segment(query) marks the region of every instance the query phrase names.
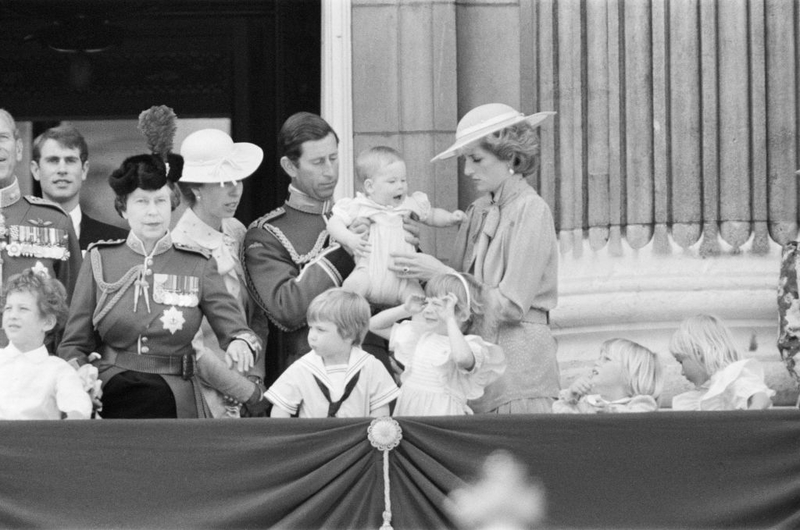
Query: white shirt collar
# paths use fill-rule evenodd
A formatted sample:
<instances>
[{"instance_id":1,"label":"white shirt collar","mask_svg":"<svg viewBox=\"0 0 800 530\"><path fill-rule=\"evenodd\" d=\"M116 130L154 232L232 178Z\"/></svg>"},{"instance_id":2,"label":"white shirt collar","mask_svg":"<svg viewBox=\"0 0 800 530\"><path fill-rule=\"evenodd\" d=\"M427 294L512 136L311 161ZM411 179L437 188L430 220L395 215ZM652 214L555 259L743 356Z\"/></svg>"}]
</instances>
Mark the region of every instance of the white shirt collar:
<instances>
[{"instance_id":1,"label":"white shirt collar","mask_svg":"<svg viewBox=\"0 0 800 530\"><path fill-rule=\"evenodd\" d=\"M30 360L40 361L48 357L49 353L44 345L41 346L33 350L23 353L17 347L10 342L5 348L0 349L0 360L7 361L22 355L27 356Z\"/></svg>"},{"instance_id":2,"label":"white shirt collar","mask_svg":"<svg viewBox=\"0 0 800 530\"><path fill-rule=\"evenodd\" d=\"M74 229L76 234L76 237L80 238L80 224L82 220L83 214L82 216L82 211L80 205L78 205L69 212L68 212L73 224Z\"/></svg>"}]
</instances>

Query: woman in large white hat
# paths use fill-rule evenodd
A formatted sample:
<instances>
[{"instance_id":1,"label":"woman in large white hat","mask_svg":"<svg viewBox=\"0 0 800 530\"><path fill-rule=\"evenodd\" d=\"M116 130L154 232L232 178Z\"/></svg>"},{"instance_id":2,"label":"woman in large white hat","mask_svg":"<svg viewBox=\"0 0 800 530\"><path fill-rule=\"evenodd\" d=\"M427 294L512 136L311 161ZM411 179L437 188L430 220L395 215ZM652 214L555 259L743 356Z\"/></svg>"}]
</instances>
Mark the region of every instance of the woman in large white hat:
<instances>
[{"instance_id":1,"label":"woman in large white hat","mask_svg":"<svg viewBox=\"0 0 800 530\"><path fill-rule=\"evenodd\" d=\"M185 165L177 186L189 206L172 230L173 241L207 250L214 257L227 289L239 302L247 317L248 324L262 339L266 340L267 326L262 312L253 310L244 284L242 266L238 255L247 228L234 217L243 192L243 180L257 170L263 159L263 150L252 143L235 143L227 133L214 129L203 129L190 134L180 146ZM198 353L211 353L223 360L225 354L208 322L205 318L192 344ZM238 404L226 402L221 393L204 384L203 392L213 417L239 417ZM247 375L260 382L264 375L263 354Z\"/></svg>"},{"instance_id":2,"label":"woman in large white hat","mask_svg":"<svg viewBox=\"0 0 800 530\"><path fill-rule=\"evenodd\" d=\"M458 124L455 144L435 157L434 161L459 155L464 157L464 174L471 178L476 189L485 194L471 205L458 233L451 263L457 270L474 274L487 290L488 306L485 313L489 318L479 331L486 340L499 344L505 351L508 367L504 375L486 388L484 396L470 404L475 412L524 413L550 412L553 401L559 390L559 372L556 357L556 344L549 330L549 312L557 303L557 242L552 214L547 204L527 182L526 177L535 171L539 164L538 126L555 113L545 112L527 116L506 105L494 103L480 106L467 113ZM449 268L433 257L423 254L396 254L392 269L402 276L426 279Z\"/></svg>"}]
</instances>

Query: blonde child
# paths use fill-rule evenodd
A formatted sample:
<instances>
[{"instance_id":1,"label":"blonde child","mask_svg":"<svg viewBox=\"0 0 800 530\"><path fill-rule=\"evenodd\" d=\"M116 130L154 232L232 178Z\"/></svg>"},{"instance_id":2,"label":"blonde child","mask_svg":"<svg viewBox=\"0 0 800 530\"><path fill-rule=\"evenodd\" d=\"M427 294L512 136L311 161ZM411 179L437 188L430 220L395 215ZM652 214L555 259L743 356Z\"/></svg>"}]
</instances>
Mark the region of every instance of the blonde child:
<instances>
[{"instance_id":1,"label":"blonde child","mask_svg":"<svg viewBox=\"0 0 800 530\"><path fill-rule=\"evenodd\" d=\"M671 338L669 350L682 367L682 375L698 388L673 397L672 406L673 410L730 410L763 409L771 407L771 398L776 393L765 385L763 369L755 359L743 359L728 329L719 318L711 315L699 315L685 319Z\"/></svg>"},{"instance_id":2,"label":"blonde child","mask_svg":"<svg viewBox=\"0 0 800 530\"><path fill-rule=\"evenodd\" d=\"M389 348L394 351L395 358L406 367L401 377L401 389L394 416L413 415L420 416L473 414L467 401L482 396L485 386L497 379L505 370L505 359L501 348L486 342L479 336L464 333L472 323L482 317L482 290L479 283L469 274L447 273L434 276L426 285L425 291L427 298L410 297L404 305L385 310L371 318L370 331L389 340Z\"/></svg>"},{"instance_id":3,"label":"blonde child","mask_svg":"<svg viewBox=\"0 0 800 530\"><path fill-rule=\"evenodd\" d=\"M50 355L44 345L46 336L63 326L68 312L65 287L57 280L38 275L29 268L20 273L12 276L5 283L0 301L3 309L2 325L10 344L0 350L0 419L27 419L31 420L52 419L89 419L92 412L92 401L78 372L63 359Z\"/></svg>"},{"instance_id":4,"label":"blonde child","mask_svg":"<svg viewBox=\"0 0 800 530\"><path fill-rule=\"evenodd\" d=\"M327 226L328 232L339 242L353 251L356 258L356 267L342 285L345 289L364 295L372 304L386 306L398 305L413 295L421 296L423 292L417 280L399 277L388 269L391 252L414 252L413 247L405 241L405 233L403 229L403 215L410 215L428 226L445 227L460 223L465 217L464 212L457 210L452 212L432 207L426 195L421 192L408 193L405 162L397 151L389 147L379 146L364 151L358 157L355 165L356 175L364 194L358 192L355 198L343 198L336 202ZM355 234L347 228L359 217L370 220L369 233Z\"/></svg>"},{"instance_id":5,"label":"blonde child","mask_svg":"<svg viewBox=\"0 0 800 530\"><path fill-rule=\"evenodd\" d=\"M663 370L657 354L635 342L624 339L612 339L604 342L600 351L600 355L590 375L576 379L568 389L562 390L553 406L553 413L608 413L649 412L659 410L657 399L663 386Z\"/></svg>"},{"instance_id":6,"label":"blonde child","mask_svg":"<svg viewBox=\"0 0 800 530\"><path fill-rule=\"evenodd\" d=\"M289 417L295 415L304 418L385 416L389 414L389 404L398 397L399 389L382 363L359 347L368 331L370 315L369 305L362 296L337 287L324 292L313 299L307 311L308 341L312 350L290 365L264 395L273 405L270 417Z\"/></svg>"}]
</instances>

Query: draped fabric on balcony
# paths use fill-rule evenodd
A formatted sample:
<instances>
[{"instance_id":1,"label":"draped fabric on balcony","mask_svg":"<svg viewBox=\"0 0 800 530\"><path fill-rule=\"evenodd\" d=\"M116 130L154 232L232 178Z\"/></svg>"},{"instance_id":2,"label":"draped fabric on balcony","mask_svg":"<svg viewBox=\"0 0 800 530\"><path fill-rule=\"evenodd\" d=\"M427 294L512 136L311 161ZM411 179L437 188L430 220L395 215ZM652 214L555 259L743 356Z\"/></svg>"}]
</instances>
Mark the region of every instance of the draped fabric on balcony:
<instances>
[{"instance_id":1,"label":"draped fabric on balcony","mask_svg":"<svg viewBox=\"0 0 800 530\"><path fill-rule=\"evenodd\" d=\"M64 422L0 422L0 527L115 528L379 528L384 502L382 455L367 441L368 420L179 420ZM546 490L548 519L551 527L700 528L800 527L800 410L775 410L750 413L674 413L592 416L480 416L461 418L398 418L404 438L388 455L394 529L446 528L452 526L442 508L446 493L472 479L484 458L498 447L509 451L526 464Z\"/></svg>"},{"instance_id":2,"label":"draped fabric on balcony","mask_svg":"<svg viewBox=\"0 0 800 530\"><path fill-rule=\"evenodd\" d=\"M579 252L586 232L593 250L609 244L613 253L623 236L634 249L653 241L656 251L669 252L669 235L683 248L700 242L703 255L719 253L718 234L735 249L754 235L753 252L767 253L770 239L782 244L796 236L798 220L796 170L800 165L797 126L799 120L798 37L800 2L795 0L542 0L533 2L531 12L534 37L526 55L534 80L533 109L558 111L556 123L544 127L542 135L543 170L539 190L554 210L563 250Z\"/></svg>"}]
</instances>

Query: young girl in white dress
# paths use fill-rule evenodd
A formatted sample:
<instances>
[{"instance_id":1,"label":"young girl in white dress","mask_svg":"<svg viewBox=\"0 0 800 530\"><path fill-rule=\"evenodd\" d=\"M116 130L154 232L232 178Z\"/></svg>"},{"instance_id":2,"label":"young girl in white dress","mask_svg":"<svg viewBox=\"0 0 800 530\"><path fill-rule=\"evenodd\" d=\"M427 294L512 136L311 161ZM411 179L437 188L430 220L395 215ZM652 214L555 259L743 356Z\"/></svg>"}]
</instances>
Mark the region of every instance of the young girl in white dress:
<instances>
[{"instance_id":1,"label":"young girl in white dress","mask_svg":"<svg viewBox=\"0 0 800 530\"><path fill-rule=\"evenodd\" d=\"M401 306L385 310L371 318L370 331L389 340L389 349L393 351L397 361L404 365L401 388L394 415L402 416L464 415L473 413L467 402L482 396L485 386L499 377L505 370L505 359L501 348L485 341L479 336L464 333L482 317L482 303L481 286L471 275L459 273L448 273L435 276L425 285L426 298L412 296Z\"/></svg>"},{"instance_id":2,"label":"young girl in white dress","mask_svg":"<svg viewBox=\"0 0 800 530\"><path fill-rule=\"evenodd\" d=\"M756 359L743 359L728 329L720 319L711 315L698 315L684 320L671 338L669 350L682 367L682 374L698 388L673 397L672 406L673 410L733 410L764 409L772 407L771 397L776 393L764 383L764 370Z\"/></svg>"},{"instance_id":3,"label":"young girl in white dress","mask_svg":"<svg viewBox=\"0 0 800 530\"><path fill-rule=\"evenodd\" d=\"M460 223L466 216L460 209L453 212L432 207L426 194L419 192L408 194L405 162L397 151L389 147L378 146L366 150L359 155L356 161L356 175L364 191L353 198L344 198L337 201L332 210L332 215L327 224L327 230L337 241L351 249L356 257L356 268L343 283L342 288L366 297L371 304L387 307L402 303L410 296L424 294L416 279L401 278L389 270L390 254L394 252L415 252L413 246L405 240L403 221L405 215L413 216L425 225L436 227L446 227ZM355 220L361 218L370 220L369 233L357 234L347 229Z\"/></svg>"},{"instance_id":4,"label":"young girl in white dress","mask_svg":"<svg viewBox=\"0 0 800 530\"><path fill-rule=\"evenodd\" d=\"M603 343L599 356L590 375L577 378L568 389L561 390L558 401L553 404L553 413L607 413L650 412L658 410L659 406L657 400L663 386L663 370L657 354L635 342L624 339L612 339Z\"/></svg>"}]
</instances>

